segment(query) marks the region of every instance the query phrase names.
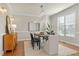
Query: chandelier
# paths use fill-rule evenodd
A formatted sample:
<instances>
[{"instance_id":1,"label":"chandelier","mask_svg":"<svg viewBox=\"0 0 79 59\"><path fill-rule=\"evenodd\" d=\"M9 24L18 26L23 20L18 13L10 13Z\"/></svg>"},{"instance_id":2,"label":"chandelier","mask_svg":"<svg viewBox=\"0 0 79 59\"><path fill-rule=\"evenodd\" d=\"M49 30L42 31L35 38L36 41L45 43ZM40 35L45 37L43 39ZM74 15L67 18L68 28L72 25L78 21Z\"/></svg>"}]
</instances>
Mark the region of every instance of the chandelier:
<instances>
[{"instance_id":1,"label":"chandelier","mask_svg":"<svg viewBox=\"0 0 79 59\"><path fill-rule=\"evenodd\" d=\"M44 11L44 5L41 5L40 8L41 8L41 12L39 13L43 13Z\"/></svg>"}]
</instances>

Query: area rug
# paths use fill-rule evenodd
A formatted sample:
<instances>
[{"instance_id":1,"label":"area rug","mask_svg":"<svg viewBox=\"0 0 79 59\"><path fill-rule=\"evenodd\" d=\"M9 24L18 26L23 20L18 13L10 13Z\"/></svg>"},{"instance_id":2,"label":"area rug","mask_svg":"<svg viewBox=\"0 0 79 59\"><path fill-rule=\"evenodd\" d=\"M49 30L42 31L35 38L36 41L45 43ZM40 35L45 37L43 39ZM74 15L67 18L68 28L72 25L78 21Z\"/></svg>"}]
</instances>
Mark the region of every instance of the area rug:
<instances>
[{"instance_id":1,"label":"area rug","mask_svg":"<svg viewBox=\"0 0 79 59\"><path fill-rule=\"evenodd\" d=\"M77 51L73 49L66 47L62 45L59 45L58 54L60 56L71 56L73 54L77 53Z\"/></svg>"},{"instance_id":2,"label":"area rug","mask_svg":"<svg viewBox=\"0 0 79 59\"><path fill-rule=\"evenodd\" d=\"M39 49L36 45L34 49L33 50L30 44L30 42L26 42L25 40L24 45L24 50L25 48L24 52L25 50L25 56L48 56L48 54L42 49L39 50Z\"/></svg>"},{"instance_id":3,"label":"area rug","mask_svg":"<svg viewBox=\"0 0 79 59\"><path fill-rule=\"evenodd\" d=\"M26 41L24 42L24 52L25 52L25 56L50 56L50 55L48 55L48 53L42 49L39 50L38 47L35 46L35 49L33 50L30 44L31 43ZM58 48L58 55L56 55L56 56L69 56L78 52L76 50L73 50L74 49L69 48L62 45L59 45L59 48ZM55 55L54 56L55 56Z\"/></svg>"}]
</instances>

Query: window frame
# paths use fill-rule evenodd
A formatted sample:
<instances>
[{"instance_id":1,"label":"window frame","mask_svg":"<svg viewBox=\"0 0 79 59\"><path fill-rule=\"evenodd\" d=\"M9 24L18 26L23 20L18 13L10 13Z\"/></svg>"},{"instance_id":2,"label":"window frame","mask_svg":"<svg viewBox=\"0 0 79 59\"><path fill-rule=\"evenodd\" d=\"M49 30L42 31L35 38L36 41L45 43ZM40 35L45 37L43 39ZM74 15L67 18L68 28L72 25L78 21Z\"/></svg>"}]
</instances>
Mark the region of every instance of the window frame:
<instances>
[{"instance_id":1,"label":"window frame","mask_svg":"<svg viewBox=\"0 0 79 59\"><path fill-rule=\"evenodd\" d=\"M74 11L73 13L65 14L67 15L58 16L57 18L57 21L60 21L59 20L58 18L63 17L64 17L64 34L62 35L58 34L61 32L59 32L60 30L59 25L60 27L60 23L58 22L57 23L57 27L59 27L57 29L58 35L63 36L75 37L76 30L75 32L76 26L76 13ZM73 14L74 16L74 21L75 21L73 25L74 25L74 34L70 35L69 33L69 35L67 34L66 33L67 29L65 28L67 27L66 22L66 16L70 15Z\"/></svg>"}]
</instances>

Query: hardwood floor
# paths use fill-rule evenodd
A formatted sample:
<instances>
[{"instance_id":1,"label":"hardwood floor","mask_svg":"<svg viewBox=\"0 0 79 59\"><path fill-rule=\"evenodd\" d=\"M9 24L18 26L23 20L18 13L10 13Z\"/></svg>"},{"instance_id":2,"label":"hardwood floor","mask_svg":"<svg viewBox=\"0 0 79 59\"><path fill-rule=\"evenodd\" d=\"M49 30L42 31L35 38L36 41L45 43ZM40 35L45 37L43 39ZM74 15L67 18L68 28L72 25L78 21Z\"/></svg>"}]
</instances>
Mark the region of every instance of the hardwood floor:
<instances>
[{"instance_id":1,"label":"hardwood floor","mask_svg":"<svg viewBox=\"0 0 79 59\"><path fill-rule=\"evenodd\" d=\"M73 56L79 56L79 51L79 47L65 42L60 42L60 44L62 44L64 46L75 50L78 51L77 53L70 55Z\"/></svg>"},{"instance_id":2,"label":"hardwood floor","mask_svg":"<svg viewBox=\"0 0 79 59\"><path fill-rule=\"evenodd\" d=\"M24 41L19 41L17 44L17 46L12 55L12 51L8 51L2 55L5 56L24 56Z\"/></svg>"},{"instance_id":3,"label":"hardwood floor","mask_svg":"<svg viewBox=\"0 0 79 59\"><path fill-rule=\"evenodd\" d=\"M5 56L24 56L25 55L24 48L24 41L19 41L17 44L16 50L15 48L13 55L11 51L8 51L2 55ZM74 56L79 56L79 51L79 47L68 43L62 42L59 43L62 44L62 45L75 50L78 51L78 53L71 55ZM27 46L29 46L28 44ZM28 42L28 41L27 40L27 42Z\"/></svg>"},{"instance_id":4,"label":"hardwood floor","mask_svg":"<svg viewBox=\"0 0 79 59\"><path fill-rule=\"evenodd\" d=\"M79 51L79 47L65 42L60 42L61 45L62 43L62 45L70 48L75 50Z\"/></svg>"}]
</instances>

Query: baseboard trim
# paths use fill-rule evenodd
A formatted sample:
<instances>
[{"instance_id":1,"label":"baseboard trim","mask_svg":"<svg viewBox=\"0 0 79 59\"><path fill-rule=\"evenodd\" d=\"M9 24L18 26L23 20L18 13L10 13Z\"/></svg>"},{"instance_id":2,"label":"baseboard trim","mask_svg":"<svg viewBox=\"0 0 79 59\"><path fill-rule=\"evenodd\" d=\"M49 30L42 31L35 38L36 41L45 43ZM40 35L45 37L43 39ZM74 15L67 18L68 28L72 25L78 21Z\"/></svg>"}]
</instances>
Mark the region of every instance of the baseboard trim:
<instances>
[{"instance_id":1,"label":"baseboard trim","mask_svg":"<svg viewBox=\"0 0 79 59\"><path fill-rule=\"evenodd\" d=\"M69 44L74 45L79 47L79 44L74 43L66 41L61 40L61 42L65 42Z\"/></svg>"},{"instance_id":2,"label":"baseboard trim","mask_svg":"<svg viewBox=\"0 0 79 59\"><path fill-rule=\"evenodd\" d=\"M24 41L29 40L31 39L20 39L17 41Z\"/></svg>"}]
</instances>

